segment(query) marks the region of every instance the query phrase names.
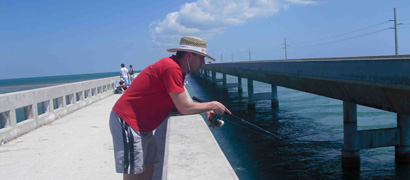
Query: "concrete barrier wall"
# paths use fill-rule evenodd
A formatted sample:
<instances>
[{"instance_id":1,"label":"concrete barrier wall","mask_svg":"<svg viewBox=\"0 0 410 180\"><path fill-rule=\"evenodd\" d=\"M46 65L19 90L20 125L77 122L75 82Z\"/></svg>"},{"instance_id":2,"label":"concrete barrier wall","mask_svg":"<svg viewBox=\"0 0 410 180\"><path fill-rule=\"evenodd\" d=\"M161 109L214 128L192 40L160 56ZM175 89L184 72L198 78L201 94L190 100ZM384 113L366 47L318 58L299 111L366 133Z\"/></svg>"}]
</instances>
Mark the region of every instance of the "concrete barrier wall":
<instances>
[{"instance_id":1,"label":"concrete barrier wall","mask_svg":"<svg viewBox=\"0 0 410 180\"><path fill-rule=\"evenodd\" d=\"M79 109L113 94L115 87L115 83L120 78L116 76L114 77L106 78L72 83L49 87L30 90L10 93L0 95L0 143L3 143L35 129L41 126ZM24 109L25 120L18 122L17 121L16 109Z\"/></svg>"},{"instance_id":2,"label":"concrete barrier wall","mask_svg":"<svg viewBox=\"0 0 410 180\"><path fill-rule=\"evenodd\" d=\"M171 112L167 119L156 129L155 134L157 140L159 152L160 162L155 164L155 171L153 179L172 180L186 180L193 179L198 180L221 179L225 179L234 180L239 179L218 144L208 126L200 114L188 115L182 115L175 111L176 112ZM188 91L186 90L188 100L192 101Z\"/></svg>"},{"instance_id":3,"label":"concrete barrier wall","mask_svg":"<svg viewBox=\"0 0 410 180\"><path fill-rule=\"evenodd\" d=\"M232 167L222 151L214 137L210 131L202 116L197 114L193 115L186 115L182 116L175 112L171 114L167 121L167 127L166 138L163 161L162 180L169 180L194 179L198 180L221 179L227 179L234 180L238 178Z\"/></svg>"}]
</instances>

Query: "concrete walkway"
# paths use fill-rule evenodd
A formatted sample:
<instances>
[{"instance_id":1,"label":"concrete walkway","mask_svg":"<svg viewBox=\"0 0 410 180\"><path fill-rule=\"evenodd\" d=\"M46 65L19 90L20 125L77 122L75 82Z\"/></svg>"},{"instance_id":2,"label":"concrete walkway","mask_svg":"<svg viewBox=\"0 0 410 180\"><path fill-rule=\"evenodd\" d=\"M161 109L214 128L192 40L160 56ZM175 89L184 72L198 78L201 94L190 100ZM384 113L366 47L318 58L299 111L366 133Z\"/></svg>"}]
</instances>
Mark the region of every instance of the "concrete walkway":
<instances>
[{"instance_id":1,"label":"concrete walkway","mask_svg":"<svg viewBox=\"0 0 410 180\"><path fill-rule=\"evenodd\" d=\"M113 95L86 107L81 109L64 117L17 138L7 143L0 146L0 179L9 180L19 180L30 179L34 180L55 179L79 179L84 180L88 179L92 180L97 179L122 179L122 175L115 173L112 140L108 124L109 114L112 107L120 95Z\"/></svg>"},{"instance_id":2,"label":"concrete walkway","mask_svg":"<svg viewBox=\"0 0 410 180\"><path fill-rule=\"evenodd\" d=\"M108 119L112 107L120 96L115 94L74 112L8 142L0 146L0 179L13 180L76 179L86 180L103 179L111 180L116 179L122 179L122 174L115 173L112 140L109 128ZM181 116L175 112L156 130L155 135L157 140L161 162L155 164L154 179L185 180L197 179L201 180L238 179L235 173L217 143L202 117L198 115Z\"/></svg>"}]
</instances>

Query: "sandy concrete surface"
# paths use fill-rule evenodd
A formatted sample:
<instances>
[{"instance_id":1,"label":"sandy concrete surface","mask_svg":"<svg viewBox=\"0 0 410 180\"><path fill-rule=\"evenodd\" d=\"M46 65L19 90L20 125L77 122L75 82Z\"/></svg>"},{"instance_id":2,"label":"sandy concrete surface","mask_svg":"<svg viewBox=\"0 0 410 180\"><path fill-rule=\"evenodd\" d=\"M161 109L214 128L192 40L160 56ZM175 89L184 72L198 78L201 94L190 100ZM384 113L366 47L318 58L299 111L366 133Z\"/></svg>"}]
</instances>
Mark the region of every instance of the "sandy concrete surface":
<instances>
[{"instance_id":1,"label":"sandy concrete surface","mask_svg":"<svg viewBox=\"0 0 410 180\"><path fill-rule=\"evenodd\" d=\"M5 180L19 180L30 179L34 180L55 179L79 179L83 180L92 179L122 179L122 175L115 173L112 140L108 124L109 114L113 105L121 95L113 95L52 122L0 146L0 179Z\"/></svg>"},{"instance_id":2,"label":"sandy concrete surface","mask_svg":"<svg viewBox=\"0 0 410 180\"><path fill-rule=\"evenodd\" d=\"M91 105L74 112L8 142L0 146L0 180L38 180L51 179L84 180L105 179L109 180L122 179L122 174L116 174L114 166L114 158L111 134L109 128L109 116L112 107L121 95L115 94ZM154 165L156 169L154 179L172 180L211 179L238 179L233 169L224 155L205 122L200 115L182 116L175 112L155 131L161 162Z\"/></svg>"}]
</instances>

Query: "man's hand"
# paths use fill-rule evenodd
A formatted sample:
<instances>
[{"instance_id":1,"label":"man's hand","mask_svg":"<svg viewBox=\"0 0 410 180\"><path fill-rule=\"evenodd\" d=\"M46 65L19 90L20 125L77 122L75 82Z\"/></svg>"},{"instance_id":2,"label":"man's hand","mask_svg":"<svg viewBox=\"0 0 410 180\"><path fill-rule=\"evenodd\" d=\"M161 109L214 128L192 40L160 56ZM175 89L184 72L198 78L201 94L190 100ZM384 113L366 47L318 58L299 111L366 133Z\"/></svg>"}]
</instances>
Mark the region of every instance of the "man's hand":
<instances>
[{"instance_id":1,"label":"man's hand","mask_svg":"<svg viewBox=\"0 0 410 180\"><path fill-rule=\"evenodd\" d=\"M188 101L187 97L186 92L183 92L179 93L169 93L172 100L175 106L180 113L184 115L200 113L212 111L213 112L209 114L212 114L214 113L219 115L230 114L232 113L224 106L224 105L219 102L215 101L209 102L197 103Z\"/></svg>"},{"instance_id":2,"label":"man's hand","mask_svg":"<svg viewBox=\"0 0 410 180\"><path fill-rule=\"evenodd\" d=\"M215 127L215 125L212 121L213 117L214 119L215 114L213 110L209 111L206 112L207 120L212 128L213 130Z\"/></svg>"},{"instance_id":3,"label":"man's hand","mask_svg":"<svg viewBox=\"0 0 410 180\"><path fill-rule=\"evenodd\" d=\"M224 105L217 101L211 101L213 102L210 102L214 104L214 108L213 109L214 113L218 114L219 115L224 115L224 113L231 114L231 113Z\"/></svg>"}]
</instances>

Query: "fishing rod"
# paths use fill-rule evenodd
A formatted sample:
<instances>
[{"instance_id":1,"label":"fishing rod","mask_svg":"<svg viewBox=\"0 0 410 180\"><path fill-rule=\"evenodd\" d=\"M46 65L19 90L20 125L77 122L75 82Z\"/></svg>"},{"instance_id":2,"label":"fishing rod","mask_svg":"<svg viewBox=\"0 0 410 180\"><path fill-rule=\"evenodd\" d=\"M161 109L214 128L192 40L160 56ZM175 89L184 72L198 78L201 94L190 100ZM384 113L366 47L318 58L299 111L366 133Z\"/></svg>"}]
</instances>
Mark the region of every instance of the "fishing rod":
<instances>
[{"instance_id":1,"label":"fishing rod","mask_svg":"<svg viewBox=\"0 0 410 180\"><path fill-rule=\"evenodd\" d=\"M305 147L294 144L289 141L287 141L281 137L275 134L252 123L242 118L231 113L232 114L227 114L226 112L223 114L229 117L232 117L249 126L254 128L255 129L250 128L248 128L256 133L261 134L262 134L262 132L267 134L270 135L270 136L285 142L289 145L295 148L302 148L302 151L306 153L308 153L308 152ZM192 99L198 102L205 102L200 99L194 96ZM223 122L222 118L218 119L218 120ZM239 125L233 121L231 121L235 124ZM216 115L213 119L215 119ZM214 120L211 121L214 122ZM217 126L220 127L222 126ZM223 123L222 124L223 126ZM258 130L260 131L257 131Z\"/></svg>"},{"instance_id":2,"label":"fishing rod","mask_svg":"<svg viewBox=\"0 0 410 180\"><path fill-rule=\"evenodd\" d=\"M242 118L231 113L232 114L227 114L226 112L223 114L229 117L232 117L239 120L243 123L252 127L258 130L260 130L258 131L253 131L260 134L262 134L261 132L271 135L271 136L283 141L285 141L285 139L284 139L279 136L272 133L267 130L260 127L254 124L249 122ZM224 121L222 120L222 116L220 119L216 118L214 118L218 116L216 116L212 119L218 119L216 120L212 120L213 123L219 127L222 127L224 123ZM309 151L304 147L298 146L294 144L289 141L286 141L287 143L288 144L292 146L292 147L301 148L303 152L308 153ZM198 102L205 102L200 99L194 96L192 99ZM355 176L347 172L343 172L346 174L352 177L356 177ZM221 126L215 123L222 123Z\"/></svg>"},{"instance_id":3,"label":"fishing rod","mask_svg":"<svg viewBox=\"0 0 410 180\"><path fill-rule=\"evenodd\" d=\"M281 140L285 140L283 138L279 137L280 136L274 134L269 131L258 126L250 122L245 120L242 118L231 113L231 114L224 113L226 114L223 114L234 118L235 118L239 120L243 123L252 127L268 134ZM222 127L224 123L223 122L222 117L221 119L215 118L213 118L217 120L212 120L212 122L218 126L218 127ZM200 99L194 96L192 99L198 102L205 102ZM222 125L220 126L218 124L219 122L220 124L222 120Z\"/></svg>"}]
</instances>

